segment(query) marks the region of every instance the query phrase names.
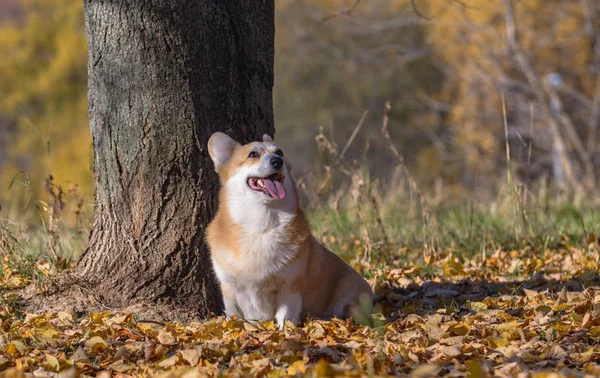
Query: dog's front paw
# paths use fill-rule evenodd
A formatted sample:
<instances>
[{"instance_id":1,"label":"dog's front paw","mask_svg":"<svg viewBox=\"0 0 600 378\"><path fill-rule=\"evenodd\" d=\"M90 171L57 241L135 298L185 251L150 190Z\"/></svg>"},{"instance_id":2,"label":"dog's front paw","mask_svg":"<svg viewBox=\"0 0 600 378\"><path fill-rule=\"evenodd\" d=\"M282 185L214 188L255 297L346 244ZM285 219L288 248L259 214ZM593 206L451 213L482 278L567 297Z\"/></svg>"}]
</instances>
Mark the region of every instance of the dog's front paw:
<instances>
[{"instance_id":1,"label":"dog's front paw","mask_svg":"<svg viewBox=\"0 0 600 378\"><path fill-rule=\"evenodd\" d=\"M285 321L291 321L295 325L298 321L302 306L302 298L299 293L285 295L278 308L275 317L280 330L283 330L285 327Z\"/></svg>"},{"instance_id":2,"label":"dog's front paw","mask_svg":"<svg viewBox=\"0 0 600 378\"><path fill-rule=\"evenodd\" d=\"M294 327L299 323L295 320L282 320L284 321L279 321L277 322L279 330L285 330L286 322L288 326L289 327Z\"/></svg>"}]
</instances>

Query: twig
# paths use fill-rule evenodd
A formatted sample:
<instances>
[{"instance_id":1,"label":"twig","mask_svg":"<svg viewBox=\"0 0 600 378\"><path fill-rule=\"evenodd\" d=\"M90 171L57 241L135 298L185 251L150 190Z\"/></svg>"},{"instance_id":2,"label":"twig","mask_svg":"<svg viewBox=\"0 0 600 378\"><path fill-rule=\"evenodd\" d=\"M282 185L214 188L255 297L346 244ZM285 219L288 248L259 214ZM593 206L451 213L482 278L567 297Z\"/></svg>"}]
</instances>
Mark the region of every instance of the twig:
<instances>
[{"instance_id":1,"label":"twig","mask_svg":"<svg viewBox=\"0 0 600 378\"><path fill-rule=\"evenodd\" d=\"M332 18L339 17L337 16L343 15L350 16L355 10L361 2L361 0L356 0L352 7L349 9L336 13L330 15L323 18L321 22L325 22Z\"/></svg>"},{"instance_id":2,"label":"twig","mask_svg":"<svg viewBox=\"0 0 600 378\"><path fill-rule=\"evenodd\" d=\"M358 133L363 124L365 119L368 114L368 110L365 110L362 115L359 121L350 137L335 162L335 166L336 165L343 159L345 154Z\"/></svg>"},{"instance_id":3,"label":"twig","mask_svg":"<svg viewBox=\"0 0 600 378\"><path fill-rule=\"evenodd\" d=\"M411 0L411 5L415 14L421 18L426 19L424 20L430 21L431 19L423 14L419 11L417 6L416 5L415 0Z\"/></svg>"},{"instance_id":4,"label":"twig","mask_svg":"<svg viewBox=\"0 0 600 378\"><path fill-rule=\"evenodd\" d=\"M529 133L528 150L527 161L526 172L526 176L527 180L529 179L532 151L533 139L534 117L534 105L532 101L530 104L530 126ZM527 200L527 196L525 196L525 204Z\"/></svg>"},{"instance_id":5,"label":"twig","mask_svg":"<svg viewBox=\"0 0 600 378\"><path fill-rule=\"evenodd\" d=\"M510 161L511 163L510 154L510 148L508 130L508 126L506 108L506 104L505 99L504 92L501 93L502 108L504 128L505 138L505 143L507 171L507 180L508 184L512 186L512 182L510 168Z\"/></svg>"},{"instance_id":6,"label":"twig","mask_svg":"<svg viewBox=\"0 0 600 378\"><path fill-rule=\"evenodd\" d=\"M151 320L141 319L139 320L137 320L136 323L148 323L155 324L163 326L167 325L163 322Z\"/></svg>"}]
</instances>

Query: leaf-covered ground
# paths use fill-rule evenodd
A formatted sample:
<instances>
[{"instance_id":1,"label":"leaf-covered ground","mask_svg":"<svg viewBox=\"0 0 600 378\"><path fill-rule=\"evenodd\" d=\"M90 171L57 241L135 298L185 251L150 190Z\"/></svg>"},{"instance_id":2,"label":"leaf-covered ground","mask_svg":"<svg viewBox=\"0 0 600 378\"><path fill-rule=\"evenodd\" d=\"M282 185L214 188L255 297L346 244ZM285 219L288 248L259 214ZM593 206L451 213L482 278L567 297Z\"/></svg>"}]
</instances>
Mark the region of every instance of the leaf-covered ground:
<instances>
[{"instance_id":1,"label":"leaf-covered ground","mask_svg":"<svg viewBox=\"0 0 600 378\"><path fill-rule=\"evenodd\" d=\"M516 251L497 250L461 263L451 252L423 266L390 263L387 268L370 269L371 283L376 287L377 305L369 327L356 325L351 320L309 321L298 327L290 325L282 332L271 322L254 325L238 319L213 318L201 323L149 322L134 315L110 312L86 314L64 312L56 314L26 314L19 311L19 295L9 289L28 283L5 261L3 265L0 347L0 367L4 376L73 377L79 374L99 377L156 375L179 377L222 376L412 376L525 377L600 376L600 279L598 275L598 244L594 237L577 247L564 243L544 251L526 248ZM39 265L37 269L48 270L47 266Z\"/></svg>"}]
</instances>

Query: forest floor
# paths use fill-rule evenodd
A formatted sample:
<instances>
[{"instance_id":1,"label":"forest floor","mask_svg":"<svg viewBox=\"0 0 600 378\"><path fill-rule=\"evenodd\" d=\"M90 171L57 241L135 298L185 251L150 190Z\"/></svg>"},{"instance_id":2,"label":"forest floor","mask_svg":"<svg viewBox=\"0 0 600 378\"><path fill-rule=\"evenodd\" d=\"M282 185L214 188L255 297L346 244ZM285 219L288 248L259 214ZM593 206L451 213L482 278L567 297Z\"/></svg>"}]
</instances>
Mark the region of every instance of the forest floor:
<instances>
[{"instance_id":1,"label":"forest floor","mask_svg":"<svg viewBox=\"0 0 600 378\"><path fill-rule=\"evenodd\" d=\"M432 210L425 225L401 220L411 212L388 206L381 222L325 210L310 212L311 223L322 242L337 251L369 280L376 292L376 305L370 319L321 321L309 320L298 326L289 325L280 331L272 321L254 325L240 320L214 316L202 322L186 322L175 319L163 323L141 318L139 314L113 311L81 313L68 309L58 313L26 314L20 290L25 287L43 294L48 278L72 264L71 259L23 250L31 247L9 223L3 223L0 241L2 264L0 282L0 375L8 377L142 376L157 375L167 377L240 376L334 376L567 377L600 376L600 247L598 237L591 232L600 229L599 211L569 208L494 216L469 207L457 212L441 208ZM388 228L378 230L382 222Z\"/></svg>"}]
</instances>

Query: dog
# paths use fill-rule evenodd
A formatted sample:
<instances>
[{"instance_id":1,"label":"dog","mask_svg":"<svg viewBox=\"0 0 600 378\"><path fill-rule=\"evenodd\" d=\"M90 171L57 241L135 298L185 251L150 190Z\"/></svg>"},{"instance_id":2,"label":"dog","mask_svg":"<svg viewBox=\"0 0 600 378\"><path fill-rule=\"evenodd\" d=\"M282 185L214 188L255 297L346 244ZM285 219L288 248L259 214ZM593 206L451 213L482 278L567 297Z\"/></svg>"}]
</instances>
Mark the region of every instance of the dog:
<instances>
[{"instance_id":1,"label":"dog","mask_svg":"<svg viewBox=\"0 0 600 378\"><path fill-rule=\"evenodd\" d=\"M283 330L286 320L296 324L307 317L321 319L346 318L361 310L370 314L374 291L363 277L339 257L324 247L312 236L309 224L299 205L299 198L296 186L291 174L292 167L281 150L268 135L264 135L262 141L242 145L223 133L217 131L209 139L208 150L221 184L217 214L207 228L206 239L211 251L212 264L222 290L226 315L238 317L253 321L276 320L278 326Z\"/></svg>"}]
</instances>

